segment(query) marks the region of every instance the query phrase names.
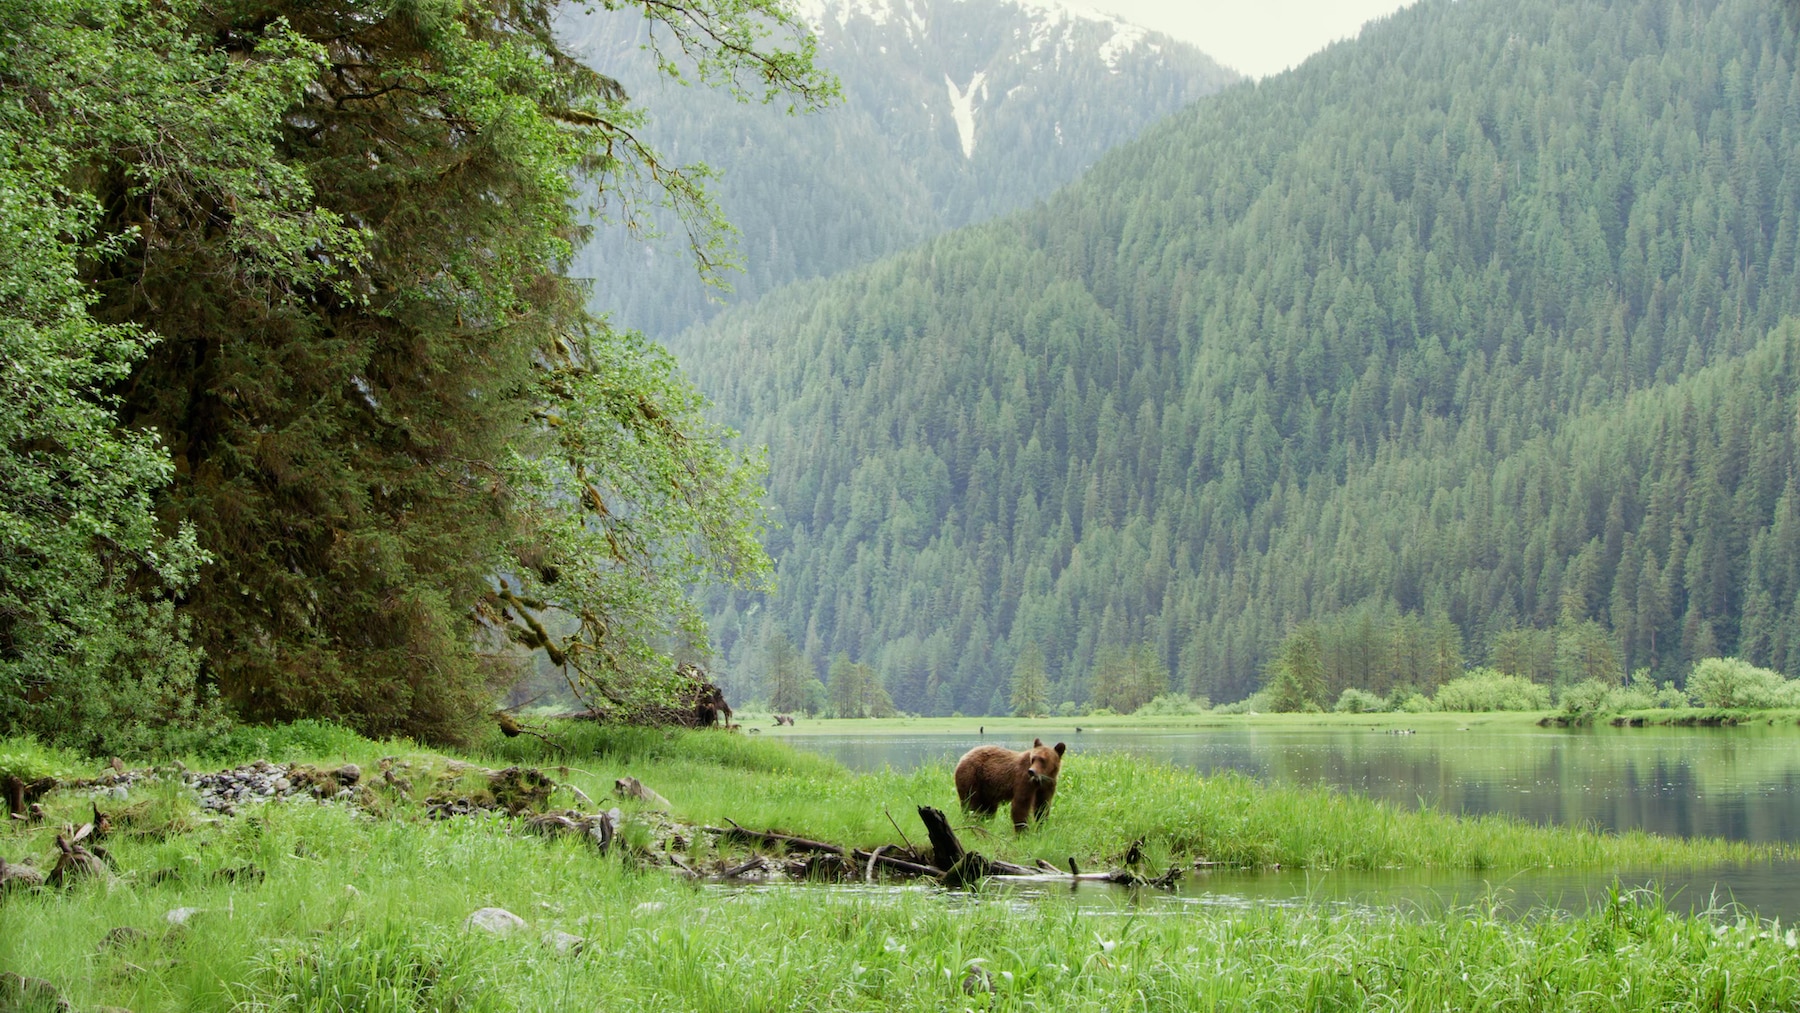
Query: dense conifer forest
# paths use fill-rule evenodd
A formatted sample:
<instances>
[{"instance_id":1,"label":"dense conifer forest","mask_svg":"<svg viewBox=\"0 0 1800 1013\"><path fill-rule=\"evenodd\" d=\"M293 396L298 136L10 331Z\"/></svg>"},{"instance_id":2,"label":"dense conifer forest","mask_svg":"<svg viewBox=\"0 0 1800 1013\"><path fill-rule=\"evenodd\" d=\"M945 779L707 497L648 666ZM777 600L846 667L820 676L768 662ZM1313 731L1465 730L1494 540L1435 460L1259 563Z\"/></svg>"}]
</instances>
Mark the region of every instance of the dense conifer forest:
<instances>
[{"instance_id":1,"label":"dense conifer forest","mask_svg":"<svg viewBox=\"0 0 1800 1013\"><path fill-rule=\"evenodd\" d=\"M1103 15L1071 13L1059 5L1011 0L811 0L798 6L818 41L818 61L841 79L842 100L817 115L791 116L785 104L747 106L715 90L687 86L662 76L649 50L647 22L634 11L564 10L560 24L571 50L621 82L649 111L642 136L677 159L704 163L718 174L711 182L723 212L737 230L741 270L722 274L731 291L711 290L696 274L679 225L663 215L642 221L663 231L661 240L632 234L620 213L579 253L571 273L597 279L593 304L620 324L662 337L709 318L726 302L747 302L789 281L833 274L916 245L945 231L1027 206L1071 180L1107 150L1133 139L1150 124L1238 77L1188 44Z\"/></svg>"},{"instance_id":2,"label":"dense conifer forest","mask_svg":"<svg viewBox=\"0 0 1800 1013\"><path fill-rule=\"evenodd\" d=\"M1725 653L1800 674L1800 467L1795 447L1800 351L1800 83L1795 16L1772 0L1426 0L1274 79L1234 87L1181 111L1037 207L836 278L793 286L681 336L671 344L728 422L768 449L779 594L716 596L711 611L729 669L753 674L771 636L791 640L823 675L834 655L873 665L898 709L929 713L1007 712L1017 659L1041 650L1052 704L1096 698L1095 679L1135 654L1147 681L1221 702L1261 688L1297 629L1331 655L1331 687L1430 687L1475 662L1541 680L1678 678L1696 658Z\"/></svg>"}]
</instances>

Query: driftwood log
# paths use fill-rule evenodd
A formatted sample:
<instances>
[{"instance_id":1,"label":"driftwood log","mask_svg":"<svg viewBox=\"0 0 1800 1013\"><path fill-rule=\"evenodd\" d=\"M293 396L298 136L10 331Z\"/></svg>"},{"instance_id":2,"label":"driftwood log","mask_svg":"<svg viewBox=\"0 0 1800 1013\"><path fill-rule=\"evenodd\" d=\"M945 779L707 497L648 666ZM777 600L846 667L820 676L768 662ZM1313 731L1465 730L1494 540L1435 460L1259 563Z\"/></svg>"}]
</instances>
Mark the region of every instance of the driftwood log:
<instances>
[{"instance_id":1,"label":"driftwood log","mask_svg":"<svg viewBox=\"0 0 1800 1013\"><path fill-rule=\"evenodd\" d=\"M929 878L955 889L985 881L1020 883L1056 883L1101 882L1137 886L1172 887L1183 870L1176 866L1153 880L1126 869L1081 873L1072 858L1067 874L1041 860L1037 869L986 857L963 846L943 811L921 805L919 815L926 828L931 847L928 855L895 845L883 845L870 850L848 849L836 844L783 833L749 829L729 820L729 828L705 827L704 831L724 840L754 846L779 847L788 852L807 853L831 863L833 867L850 866L865 880L872 880L877 868L908 878ZM729 879L751 869L748 863L726 873Z\"/></svg>"}]
</instances>

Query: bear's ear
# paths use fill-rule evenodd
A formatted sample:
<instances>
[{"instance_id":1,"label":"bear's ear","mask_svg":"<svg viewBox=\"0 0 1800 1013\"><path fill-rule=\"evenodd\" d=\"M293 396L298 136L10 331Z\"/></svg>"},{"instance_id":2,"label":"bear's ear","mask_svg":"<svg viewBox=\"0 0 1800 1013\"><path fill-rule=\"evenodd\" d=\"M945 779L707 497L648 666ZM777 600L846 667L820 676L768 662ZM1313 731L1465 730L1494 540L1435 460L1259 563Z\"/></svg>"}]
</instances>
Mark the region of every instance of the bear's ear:
<instances>
[{"instance_id":1,"label":"bear's ear","mask_svg":"<svg viewBox=\"0 0 1800 1013\"><path fill-rule=\"evenodd\" d=\"M1053 747L1059 757L1064 754L1066 747L1065 743L1059 742Z\"/></svg>"},{"instance_id":2,"label":"bear's ear","mask_svg":"<svg viewBox=\"0 0 1800 1013\"><path fill-rule=\"evenodd\" d=\"M1040 748L1044 746L1040 739L1034 738L1033 748Z\"/></svg>"}]
</instances>

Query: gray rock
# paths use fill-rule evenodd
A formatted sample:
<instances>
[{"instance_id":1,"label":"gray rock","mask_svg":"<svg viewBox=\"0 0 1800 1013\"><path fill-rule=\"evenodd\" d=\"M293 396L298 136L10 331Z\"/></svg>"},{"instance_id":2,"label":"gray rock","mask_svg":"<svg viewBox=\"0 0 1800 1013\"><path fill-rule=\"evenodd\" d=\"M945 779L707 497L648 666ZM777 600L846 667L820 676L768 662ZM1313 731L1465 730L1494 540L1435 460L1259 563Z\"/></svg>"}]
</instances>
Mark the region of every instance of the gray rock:
<instances>
[{"instance_id":1,"label":"gray rock","mask_svg":"<svg viewBox=\"0 0 1800 1013\"><path fill-rule=\"evenodd\" d=\"M352 763L346 763L339 768L336 775L338 782L342 785L355 785L361 779L361 772L360 767Z\"/></svg>"},{"instance_id":2,"label":"gray rock","mask_svg":"<svg viewBox=\"0 0 1800 1013\"><path fill-rule=\"evenodd\" d=\"M517 915L502 908L494 907L485 907L475 911L464 921L465 928L476 929L496 935L505 935L525 927L527 923Z\"/></svg>"},{"instance_id":3,"label":"gray rock","mask_svg":"<svg viewBox=\"0 0 1800 1013\"><path fill-rule=\"evenodd\" d=\"M169 925L178 927L186 925L195 915L200 913L202 909L191 907L180 907L168 911L165 915L165 920Z\"/></svg>"},{"instance_id":4,"label":"gray rock","mask_svg":"<svg viewBox=\"0 0 1800 1013\"><path fill-rule=\"evenodd\" d=\"M583 937L569 933L558 931L544 933L543 940L546 945L551 947L559 953L572 956L581 954L587 942Z\"/></svg>"}]
</instances>

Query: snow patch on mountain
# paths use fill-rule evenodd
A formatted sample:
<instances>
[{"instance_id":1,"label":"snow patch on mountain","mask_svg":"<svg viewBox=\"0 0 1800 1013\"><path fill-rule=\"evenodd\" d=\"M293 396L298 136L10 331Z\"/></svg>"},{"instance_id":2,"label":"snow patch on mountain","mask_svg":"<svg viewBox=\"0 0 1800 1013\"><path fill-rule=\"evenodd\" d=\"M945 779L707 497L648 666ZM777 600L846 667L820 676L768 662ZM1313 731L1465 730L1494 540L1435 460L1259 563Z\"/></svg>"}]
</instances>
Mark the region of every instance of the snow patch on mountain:
<instances>
[{"instance_id":1,"label":"snow patch on mountain","mask_svg":"<svg viewBox=\"0 0 1800 1013\"><path fill-rule=\"evenodd\" d=\"M975 72L967 88L959 90L953 80L946 73L945 80L951 104L952 112L965 158L972 159L975 142L974 100L979 89L983 98L987 97L984 82L985 72Z\"/></svg>"},{"instance_id":2,"label":"snow patch on mountain","mask_svg":"<svg viewBox=\"0 0 1800 1013\"><path fill-rule=\"evenodd\" d=\"M1080 22L1111 29L1110 35L1099 47L1098 54L1108 67L1116 70L1121 57L1134 49L1148 37L1148 30L1102 10L1073 2L1044 2L1040 0L1014 0L1018 7L1033 19L1033 33L1029 51L1036 53L1049 46L1056 52L1073 52L1077 45L1074 29Z\"/></svg>"}]
</instances>

